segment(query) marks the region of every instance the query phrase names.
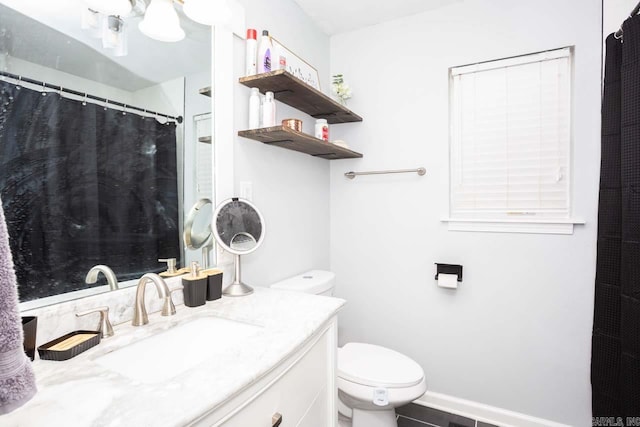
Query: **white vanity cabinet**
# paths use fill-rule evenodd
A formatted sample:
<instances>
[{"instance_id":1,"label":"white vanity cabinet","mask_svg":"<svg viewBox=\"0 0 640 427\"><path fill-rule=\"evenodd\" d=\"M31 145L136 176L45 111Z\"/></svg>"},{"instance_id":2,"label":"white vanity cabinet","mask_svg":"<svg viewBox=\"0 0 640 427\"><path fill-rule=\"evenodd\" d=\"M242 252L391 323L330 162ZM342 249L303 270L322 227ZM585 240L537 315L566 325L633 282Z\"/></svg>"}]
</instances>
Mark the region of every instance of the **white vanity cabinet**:
<instances>
[{"instance_id":1,"label":"white vanity cabinet","mask_svg":"<svg viewBox=\"0 0 640 427\"><path fill-rule=\"evenodd\" d=\"M336 371L337 328L335 316L328 324L321 328L298 350L279 365L274 367L267 375L233 397L212 412L203 416L190 425L197 426L254 427L272 427L278 425L282 427L337 427L337 409L336 405L337 393L335 379ZM281 415L281 424L277 423Z\"/></svg>"},{"instance_id":2,"label":"white vanity cabinet","mask_svg":"<svg viewBox=\"0 0 640 427\"><path fill-rule=\"evenodd\" d=\"M337 427L337 314L346 302L342 299L257 287L252 295L240 298L224 298L196 308L178 307L175 316L149 315L149 325L135 327L129 322L116 325L114 336L68 361L58 362L36 359L33 366L39 391L33 399L11 413L0 416L0 427L65 427L73 420L74 427L110 426L225 427L272 427L274 414L282 414L281 427ZM120 369L131 365L126 357L121 364L104 363L107 357L120 351L127 351L127 357L143 359L152 365L151 374L139 376L140 370ZM199 356L207 356L184 368L193 352L183 347L179 357L168 349L179 345L184 337L214 344L200 348ZM250 335L241 337L228 330L231 321L251 325ZM169 363L185 369L168 377L155 377L155 371L162 372ZM160 341L166 348L148 357L149 346ZM123 290L120 295L131 301L135 289ZM203 319L208 319L205 323L210 330L202 330ZM197 331L191 327L197 321Z\"/></svg>"}]
</instances>

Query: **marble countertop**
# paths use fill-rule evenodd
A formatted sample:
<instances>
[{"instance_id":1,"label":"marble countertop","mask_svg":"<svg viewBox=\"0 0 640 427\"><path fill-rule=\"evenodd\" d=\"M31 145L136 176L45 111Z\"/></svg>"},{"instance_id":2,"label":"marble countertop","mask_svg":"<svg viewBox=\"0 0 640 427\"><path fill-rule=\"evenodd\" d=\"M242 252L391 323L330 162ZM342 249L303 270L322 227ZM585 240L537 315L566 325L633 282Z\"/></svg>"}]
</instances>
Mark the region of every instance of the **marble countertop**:
<instances>
[{"instance_id":1,"label":"marble countertop","mask_svg":"<svg viewBox=\"0 0 640 427\"><path fill-rule=\"evenodd\" d=\"M185 426L203 414L213 410L234 395L258 380L299 348L345 304L341 299L256 287L254 294L238 298L224 298L196 308L178 306L176 316L162 317L158 312L149 316L149 324L138 328L126 323L114 327L115 335L102 341L99 345L70 360L62 362L36 360L33 364L39 391L32 400L12 413L0 417L0 426L14 427L46 426ZM246 339L235 349L205 361L169 380L153 383L134 380L110 370L94 361L101 356L128 345L203 316L214 316L261 326L260 332ZM144 355L150 364L154 363L154 354ZM176 365L185 362L175 359Z\"/></svg>"}]
</instances>

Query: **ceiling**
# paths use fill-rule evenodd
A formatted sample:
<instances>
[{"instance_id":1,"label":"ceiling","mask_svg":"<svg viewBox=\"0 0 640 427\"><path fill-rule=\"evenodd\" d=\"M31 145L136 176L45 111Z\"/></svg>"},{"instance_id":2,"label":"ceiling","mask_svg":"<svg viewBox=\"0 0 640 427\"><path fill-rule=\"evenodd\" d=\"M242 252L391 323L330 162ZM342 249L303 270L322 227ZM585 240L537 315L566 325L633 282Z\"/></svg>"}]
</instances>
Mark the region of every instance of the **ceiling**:
<instances>
[{"instance_id":1,"label":"ceiling","mask_svg":"<svg viewBox=\"0 0 640 427\"><path fill-rule=\"evenodd\" d=\"M137 27L142 17L127 18L128 55L123 57L113 57L101 46L101 40L90 37L80 26L82 10L87 6L83 0L0 0L0 54L8 54L9 58L14 57L128 91L135 91L180 77L211 69L211 32L209 27L198 24L188 19L178 10L183 28L188 36L178 43L166 43L153 40L141 34Z\"/></svg>"},{"instance_id":2,"label":"ceiling","mask_svg":"<svg viewBox=\"0 0 640 427\"><path fill-rule=\"evenodd\" d=\"M144 36L136 28L142 17L127 18L127 31L129 51L127 56L118 58L110 56L101 46L100 40L92 38L80 28L81 14L85 4L83 0L0 0L0 53L72 74L125 90L134 91L176 78L209 69L211 61L211 37L209 28L196 23L186 18L178 6L182 25L187 35L183 41L175 43L163 43ZM441 7L464 0L294 0L329 36Z\"/></svg>"},{"instance_id":3,"label":"ceiling","mask_svg":"<svg viewBox=\"0 0 640 427\"><path fill-rule=\"evenodd\" d=\"M333 35L353 30L434 9L435 9L464 0L294 0L303 10L306 14L310 16L326 34Z\"/></svg>"}]
</instances>

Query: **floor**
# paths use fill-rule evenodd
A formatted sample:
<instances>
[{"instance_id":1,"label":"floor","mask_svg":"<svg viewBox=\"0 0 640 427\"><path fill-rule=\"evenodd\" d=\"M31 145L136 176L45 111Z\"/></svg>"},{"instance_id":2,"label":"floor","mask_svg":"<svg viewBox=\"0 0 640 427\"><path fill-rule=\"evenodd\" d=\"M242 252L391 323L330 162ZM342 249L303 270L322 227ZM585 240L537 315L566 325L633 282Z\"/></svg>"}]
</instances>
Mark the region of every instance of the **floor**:
<instances>
[{"instance_id":1,"label":"floor","mask_svg":"<svg viewBox=\"0 0 640 427\"><path fill-rule=\"evenodd\" d=\"M398 416L398 427L499 427L494 425L438 410L411 403L402 407L395 409ZM339 427L351 427L351 423L349 419L339 416Z\"/></svg>"},{"instance_id":2,"label":"floor","mask_svg":"<svg viewBox=\"0 0 640 427\"><path fill-rule=\"evenodd\" d=\"M395 412L399 415L398 422L398 427L498 427L496 426L458 415L411 403L410 404L397 408Z\"/></svg>"}]
</instances>

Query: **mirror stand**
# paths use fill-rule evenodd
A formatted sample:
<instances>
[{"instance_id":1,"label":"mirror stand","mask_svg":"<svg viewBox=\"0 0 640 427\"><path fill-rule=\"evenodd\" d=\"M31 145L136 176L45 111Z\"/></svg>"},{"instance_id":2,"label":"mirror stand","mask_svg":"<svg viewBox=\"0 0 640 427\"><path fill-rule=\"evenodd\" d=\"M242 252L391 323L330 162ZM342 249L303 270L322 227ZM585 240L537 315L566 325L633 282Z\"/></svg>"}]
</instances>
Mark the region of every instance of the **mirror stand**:
<instances>
[{"instance_id":1,"label":"mirror stand","mask_svg":"<svg viewBox=\"0 0 640 427\"><path fill-rule=\"evenodd\" d=\"M253 293L253 288L241 282L241 263L239 254L234 254L235 266L235 275L234 282L225 289L222 293L225 296L236 297L248 295Z\"/></svg>"},{"instance_id":2,"label":"mirror stand","mask_svg":"<svg viewBox=\"0 0 640 427\"><path fill-rule=\"evenodd\" d=\"M202 268L204 269L208 269L209 267L209 263L210 253L213 246L212 243L211 245L207 245L202 247Z\"/></svg>"}]
</instances>

